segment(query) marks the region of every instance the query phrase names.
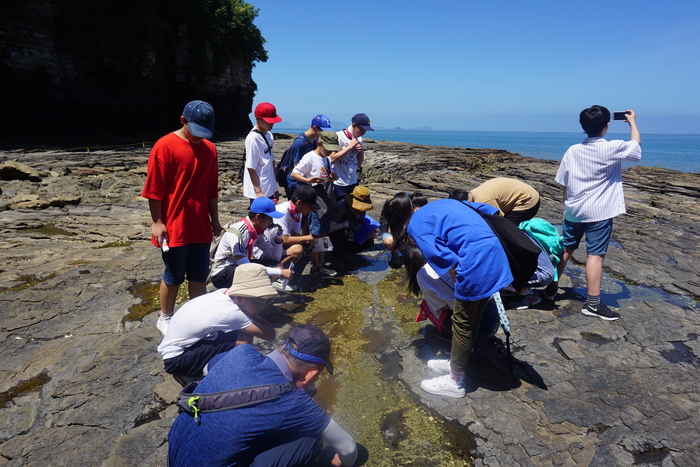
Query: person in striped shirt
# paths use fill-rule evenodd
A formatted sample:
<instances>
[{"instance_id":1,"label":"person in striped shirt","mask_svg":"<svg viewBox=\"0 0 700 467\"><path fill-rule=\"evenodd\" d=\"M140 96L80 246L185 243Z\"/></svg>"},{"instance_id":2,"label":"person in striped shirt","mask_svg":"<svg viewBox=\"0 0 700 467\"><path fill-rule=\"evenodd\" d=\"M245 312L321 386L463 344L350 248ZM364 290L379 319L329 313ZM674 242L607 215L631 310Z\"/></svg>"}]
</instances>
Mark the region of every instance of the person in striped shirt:
<instances>
[{"instance_id":1,"label":"person in striped shirt","mask_svg":"<svg viewBox=\"0 0 700 467\"><path fill-rule=\"evenodd\" d=\"M630 141L614 140L608 141L604 139L610 124L610 113L607 108L596 105L582 111L579 120L588 137L581 143L571 146L564 155L555 178L556 182L563 186L564 212L563 228L564 250L563 258L557 266L560 277L568 260L577 248L581 239L585 233L587 259L585 271L588 293L587 300L582 309L583 314L609 320L616 320L621 316L601 302L600 295L603 262L611 236L613 218L626 213L621 174L621 161L639 161L641 157L641 137L636 124L636 113L631 110L625 111L626 121L630 127ZM551 283L544 294L553 300L558 288L558 283Z\"/></svg>"}]
</instances>

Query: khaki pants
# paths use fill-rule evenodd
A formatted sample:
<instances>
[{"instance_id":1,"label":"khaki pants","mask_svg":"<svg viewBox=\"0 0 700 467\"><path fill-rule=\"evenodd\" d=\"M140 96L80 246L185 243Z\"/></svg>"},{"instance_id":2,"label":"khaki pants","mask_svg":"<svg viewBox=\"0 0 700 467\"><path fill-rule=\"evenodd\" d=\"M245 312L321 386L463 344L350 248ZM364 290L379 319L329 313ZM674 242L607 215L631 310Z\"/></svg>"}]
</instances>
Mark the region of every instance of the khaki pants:
<instances>
[{"instance_id":1,"label":"khaki pants","mask_svg":"<svg viewBox=\"0 0 700 467\"><path fill-rule=\"evenodd\" d=\"M481 300L475 301L465 301L455 298L454 307L452 319L453 323L453 332L451 352L451 371L458 373L464 372L475 340L478 333L483 313L490 296Z\"/></svg>"}]
</instances>

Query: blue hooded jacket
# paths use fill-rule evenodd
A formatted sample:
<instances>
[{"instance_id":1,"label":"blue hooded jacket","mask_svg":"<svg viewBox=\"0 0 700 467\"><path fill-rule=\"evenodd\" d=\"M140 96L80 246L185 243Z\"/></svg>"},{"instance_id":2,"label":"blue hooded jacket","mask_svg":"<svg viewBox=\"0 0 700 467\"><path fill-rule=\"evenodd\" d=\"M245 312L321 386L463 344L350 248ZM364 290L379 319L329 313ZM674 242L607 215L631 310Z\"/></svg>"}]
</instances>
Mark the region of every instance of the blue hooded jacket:
<instances>
[{"instance_id":1,"label":"blue hooded jacket","mask_svg":"<svg viewBox=\"0 0 700 467\"><path fill-rule=\"evenodd\" d=\"M439 276L454 268L456 272L455 297L465 301L476 301L490 296L508 285L513 281L507 257L498 239L483 218L471 208L455 200L438 200L429 203L415 212L408 226L408 233L423 254L426 260ZM498 210L491 206L480 203L470 203L475 209L490 214L495 214Z\"/></svg>"}]
</instances>

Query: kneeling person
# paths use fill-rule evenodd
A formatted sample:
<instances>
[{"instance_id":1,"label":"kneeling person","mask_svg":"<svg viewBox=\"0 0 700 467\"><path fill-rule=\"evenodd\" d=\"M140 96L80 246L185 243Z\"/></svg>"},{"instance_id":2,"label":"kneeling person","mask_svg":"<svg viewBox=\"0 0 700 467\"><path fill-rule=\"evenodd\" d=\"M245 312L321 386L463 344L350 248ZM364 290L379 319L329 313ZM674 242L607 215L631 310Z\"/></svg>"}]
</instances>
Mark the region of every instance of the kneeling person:
<instances>
[{"instance_id":1,"label":"kneeling person","mask_svg":"<svg viewBox=\"0 0 700 467\"><path fill-rule=\"evenodd\" d=\"M317 203L317 193L310 185L301 185L296 187L289 201L277 205L276 210L283 215L273 221L281 228L281 238L286 256L290 258L289 267L293 269L292 277L286 286L277 282L272 285L280 291L288 292L297 290L297 285L305 267L312 258L305 253L304 249L313 247L314 241L314 236L310 234L302 235L303 218L311 213L321 208Z\"/></svg>"},{"instance_id":2,"label":"kneeling person","mask_svg":"<svg viewBox=\"0 0 700 467\"><path fill-rule=\"evenodd\" d=\"M329 359L331 349L328 337L317 326L301 325L291 330L283 347L265 357L251 345L239 345L210 366L210 371L196 389L196 393L217 393L230 390L270 384L292 384L292 390L274 400L226 410L201 413L199 423L195 423L191 414L182 412L173 424L168 437L169 447L168 465L172 467L200 465L213 467L222 466L295 466L307 465L317 457L325 440L336 452L332 465L337 466L352 466L357 458L357 447L354 441L309 395L306 390L315 383L324 367L332 373L333 367Z\"/></svg>"},{"instance_id":3,"label":"kneeling person","mask_svg":"<svg viewBox=\"0 0 700 467\"><path fill-rule=\"evenodd\" d=\"M237 269L233 285L228 289L221 289L198 297L184 304L173 317L158 350L164 361L165 372L175 375L196 378L201 377L205 366L211 358L220 353L228 351L240 344L253 342L253 337L269 340L275 339L276 333L271 324L258 315L271 299L278 297L277 291L272 287L264 266L250 263L241 266Z\"/></svg>"},{"instance_id":4,"label":"kneeling person","mask_svg":"<svg viewBox=\"0 0 700 467\"><path fill-rule=\"evenodd\" d=\"M278 212L273 201L264 197L253 199L248 216L229 226L232 232L225 232L216 250L211 277L212 284L218 288L226 288L231 286L236 266L252 262L259 263L269 267L267 271L270 276L277 278L282 277L289 280L292 272L288 269L289 259L283 259L284 248L279 229L273 222L273 218L280 218L284 215Z\"/></svg>"}]
</instances>

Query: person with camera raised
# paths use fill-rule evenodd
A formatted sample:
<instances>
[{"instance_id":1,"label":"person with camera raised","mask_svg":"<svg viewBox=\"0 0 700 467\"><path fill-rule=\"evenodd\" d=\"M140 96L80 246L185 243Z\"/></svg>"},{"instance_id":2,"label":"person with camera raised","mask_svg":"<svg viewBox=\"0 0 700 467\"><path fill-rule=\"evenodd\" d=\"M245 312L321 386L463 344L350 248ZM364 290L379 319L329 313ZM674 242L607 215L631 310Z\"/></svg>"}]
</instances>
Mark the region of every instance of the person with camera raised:
<instances>
[{"instance_id":1,"label":"person with camera raised","mask_svg":"<svg viewBox=\"0 0 700 467\"><path fill-rule=\"evenodd\" d=\"M616 119L623 119L630 125L630 141L604 140L610 125L610 111L602 106L595 105L580 112L579 122L588 136L582 143L571 146L564 155L555 178L556 182L563 186L564 214L563 226L564 254L558 265L558 272L560 277L567 262L579 245L581 239L585 233L587 259L585 268L588 296L582 311L583 315L594 316L607 320L616 320L621 316L601 302L600 296L603 262L611 236L613 218L626 213L622 182L621 167L623 161L639 161L641 157L641 137L636 124L636 115L634 111L616 112ZM546 290L546 294L553 298L559 286L553 282Z\"/></svg>"}]
</instances>

